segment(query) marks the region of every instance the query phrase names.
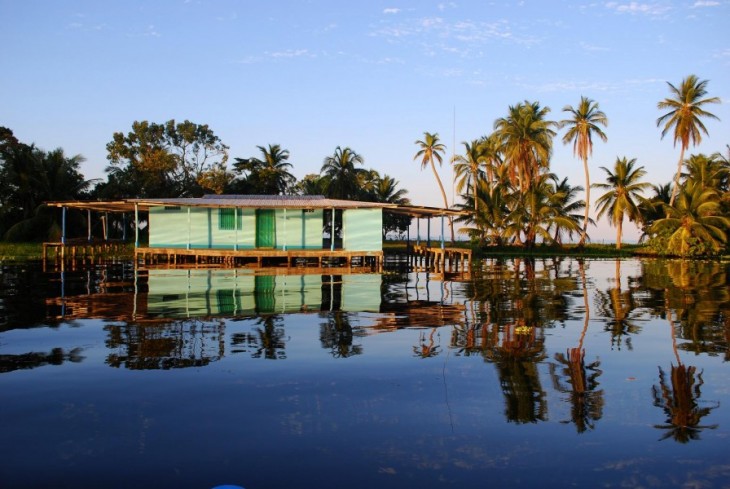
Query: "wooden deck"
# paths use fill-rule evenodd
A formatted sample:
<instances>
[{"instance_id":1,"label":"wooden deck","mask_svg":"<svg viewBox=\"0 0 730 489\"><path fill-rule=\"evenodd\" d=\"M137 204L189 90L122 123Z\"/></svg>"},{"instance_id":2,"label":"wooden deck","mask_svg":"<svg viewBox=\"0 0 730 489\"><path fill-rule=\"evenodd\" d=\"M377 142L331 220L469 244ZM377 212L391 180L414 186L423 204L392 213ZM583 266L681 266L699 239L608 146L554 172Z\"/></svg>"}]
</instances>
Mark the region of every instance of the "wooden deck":
<instances>
[{"instance_id":1,"label":"wooden deck","mask_svg":"<svg viewBox=\"0 0 730 489\"><path fill-rule=\"evenodd\" d=\"M381 270L383 262L383 251L311 250L296 249L292 250L266 249L231 250L219 249L191 249L169 248L152 248L147 247L135 249L135 263L140 266L165 264L179 266L192 265L196 266L205 265L234 268L239 267L253 267L257 268L270 267L303 268L312 267L316 268L335 267L345 268L360 267L366 267Z\"/></svg>"},{"instance_id":2,"label":"wooden deck","mask_svg":"<svg viewBox=\"0 0 730 489\"><path fill-rule=\"evenodd\" d=\"M317 249L248 249L244 250L164 248L139 247L134 250L134 266L153 268L162 266L235 268L242 267L261 269L321 270L325 274L335 268L341 271L358 270L382 271L384 264L384 251L360 251ZM471 250L452 247L429 247L422 244L409 247L405 257L410 268L415 271L446 272L468 272L472 259ZM129 253L123 242L103 241L89 241L85 239L75 239L64 242L43 242L44 265L47 257L53 258L62 268L66 262L72 265L79 261L101 259L122 252Z\"/></svg>"}]
</instances>

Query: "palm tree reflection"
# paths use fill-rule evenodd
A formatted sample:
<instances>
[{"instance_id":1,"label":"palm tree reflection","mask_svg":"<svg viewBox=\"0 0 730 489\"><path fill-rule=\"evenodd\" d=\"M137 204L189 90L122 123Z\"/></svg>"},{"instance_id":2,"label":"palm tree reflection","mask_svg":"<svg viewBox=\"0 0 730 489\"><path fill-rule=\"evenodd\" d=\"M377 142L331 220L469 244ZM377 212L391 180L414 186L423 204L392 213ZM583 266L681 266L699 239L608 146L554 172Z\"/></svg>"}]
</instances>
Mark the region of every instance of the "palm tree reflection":
<instances>
[{"instance_id":1,"label":"palm tree reflection","mask_svg":"<svg viewBox=\"0 0 730 489\"><path fill-rule=\"evenodd\" d=\"M701 419L719 406L719 402L710 407L700 407L701 387L704 383L702 376L702 371L696 373L696 367L682 364L677 347L674 321L672 320L671 310L667 307L667 315L671 333L673 350L677 361L677 365L672 364L670 368L670 381L667 382L666 373L659 366L659 385L652 386L652 393L654 401L654 406L662 408L667 417L664 425L655 425L657 429L667 430L660 440L671 438L680 443L687 443L691 440L699 440L701 430L706 429L715 429L718 425L700 425Z\"/></svg>"},{"instance_id":2,"label":"palm tree reflection","mask_svg":"<svg viewBox=\"0 0 730 489\"><path fill-rule=\"evenodd\" d=\"M715 429L719 425L700 425L701 420L719 405L700 407L701 387L704 383L702 377L702 371L696 373L696 366L687 366L680 364L671 366L669 383L667 380L667 376L663 369L659 366L659 384L652 387L654 406L661 407L667 416L665 424L654 426L666 431L660 440L671 438L680 443L686 443L692 440L699 440L701 431L705 429Z\"/></svg>"},{"instance_id":3,"label":"palm tree reflection","mask_svg":"<svg viewBox=\"0 0 730 489\"><path fill-rule=\"evenodd\" d=\"M500 383L505 399L505 413L509 422L521 423L533 423L547 420L547 405L544 392L541 386L537 364L546 358L544 350L544 337L541 329L538 337L538 328L526 326L521 319L514 323L503 327L502 335L497 344L493 345L487 352L487 356L497 367Z\"/></svg>"},{"instance_id":4,"label":"palm tree reflection","mask_svg":"<svg viewBox=\"0 0 730 489\"><path fill-rule=\"evenodd\" d=\"M628 349L632 351L631 336L639 333L641 329L634 321L632 314L635 310L636 306L632 290L623 291L621 287L621 271L620 266L621 262L617 258L616 263L615 287L609 289L605 291L597 290L597 304L599 311L599 315L605 318L605 330L611 333L611 346L621 350L623 344L625 343Z\"/></svg>"},{"instance_id":5,"label":"palm tree reflection","mask_svg":"<svg viewBox=\"0 0 730 489\"><path fill-rule=\"evenodd\" d=\"M596 390L599 385L598 378L603 372L598 368L601 362L597 360L587 365L585 363L585 351L583 345L590 318L590 312L586 282L584 262L580 260L579 264L581 277L583 284L583 298L585 311L583 328L579 341L578 347L568 349L565 355L561 353L556 353L555 358L563 368L559 375L556 371L557 365L550 363L550 371L555 389L562 393L570 394L568 398L571 404L571 420L575 425L578 432L582 433L595 427L595 422L602 417L602 409L604 404L603 390ZM566 378L569 387L565 386L561 381L560 374Z\"/></svg>"},{"instance_id":6,"label":"palm tree reflection","mask_svg":"<svg viewBox=\"0 0 730 489\"><path fill-rule=\"evenodd\" d=\"M441 346L434 341L434 336L438 328L434 327L428 336L428 341L426 338L426 333L422 331L419 335L419 344L412 347L413 348L414 355L421 358L428 358L437 356L440 352ZM440 333L438 337L440 343Z\"/></svg>"},{"instance_id":7,"label":"palm tree reflection","mask_svg":"<svg viewBox=\"0 0 730 489\"><path fill-rule=\"evenodd\" d=\"M340 311L331 313L327 317L327 322L321 324L320 329L320 341L323 348L329 349L333 357L338 358L346 358L363 353L362 345L353 344L354 337L358 335L350 323L348 314Z\"/></svg>"}]
</instances>

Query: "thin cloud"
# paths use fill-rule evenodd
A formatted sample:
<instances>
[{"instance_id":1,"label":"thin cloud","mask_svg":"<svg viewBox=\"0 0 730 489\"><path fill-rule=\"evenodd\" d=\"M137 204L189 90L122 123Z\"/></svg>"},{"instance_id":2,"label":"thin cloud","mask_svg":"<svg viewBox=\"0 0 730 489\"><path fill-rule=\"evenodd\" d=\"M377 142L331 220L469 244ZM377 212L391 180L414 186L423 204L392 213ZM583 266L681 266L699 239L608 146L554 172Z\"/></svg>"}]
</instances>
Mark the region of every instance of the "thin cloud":
<instances>
[{"instance_id":1,"label":"thin cloud","mask_svg":"<svg viewBox=\"0 0 730 489\"><path fill-rule=\"evenodd\" d=\"M402 9L396 8L386 8L383 10L383 14L398 14L401 10Z\"/></svg>"},{"instance_id":2,"label":"thin cloud","mask_svg":"<svg viewBox=\"0 0 730 489\"><path fill-rule=\"evenodd\" d=\"M603 46L599 46L591 44L584 42L580 42L580 46L584 51L593 52L605 52L610 51L610 48Z\"/></svg>"},{"instance_id":3,"label":"thin cloud","mask_svg":"<svg viewBox=\"0 0 730 489\"><path fill-rule=\"evenodd\" d=\"M670 6L661 5L656 3L643 3L635 2L621 3L612 1L605 4L606 8L610 9L622 14L659 16L666 13L671 10Z\"/></svg>"},{"instance_id":4,"label":"thin cloud","mask_svg":"<svg viewBox=\"0 0 730 489\"><path fill-rule=\"evenodd\" d=\"M461 44L465 44L472 48L476 48L495 40L501 40L528 46L541 43L539 39L535 37L520 35L515 35L508 21L504 20L499 20L491 22L476 22L468 20L461 20L454 22L448 22L440 17L425 17L385 26L372 32L371 36L384 38L390 42L402 42L412 37L417 43L420 38L432 39L437 36L442 42L452 41ZM462 49L459 45L453 47Z\"/></svg>"},{"instance_id":5,"label":"thin cloud","mask_svg":"<svg viewBox=\"0 0 730 489\"><path fill-rule=\"evenodd\" d=\"M132 33L128 34L128 37L153 37L158 38L163 36L157 31L154 25L149 25L141 32Z\"/></svg>"},{"instance_id":6,"label":"thin cloud","mask_svg":"<svg viewBox=\"0 0 730 489\"><path fill-rule=\"evenodd\" d=\"M719 6L721 2L709 0L700 0L695 2L692 6L692 8L714 7Z\"/></svg>"},{"instance_id":7,"label":"thin cloud","mask_svg":"<svg viewBox=\"0 0 730 489\"><path fill-rule=\"evenodd\" d=\"M294 50L291 49L287 50L267 53L268 56L272 58L293 58L306 56L313 57L307 49L300 49Z\"/></svg>"}]
</instances>

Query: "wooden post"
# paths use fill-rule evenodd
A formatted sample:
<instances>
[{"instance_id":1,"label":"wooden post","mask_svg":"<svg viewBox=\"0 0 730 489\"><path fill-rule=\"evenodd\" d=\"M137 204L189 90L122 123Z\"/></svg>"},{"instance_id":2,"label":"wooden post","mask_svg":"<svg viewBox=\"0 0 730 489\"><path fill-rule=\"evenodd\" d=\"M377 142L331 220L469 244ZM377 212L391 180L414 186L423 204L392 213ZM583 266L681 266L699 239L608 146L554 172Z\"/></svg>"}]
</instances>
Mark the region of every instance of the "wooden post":
<instances>
[{"instance_id":1,"label":"wooden post","mask_svg":"<svg viewBox=\"0 0 730 489\"><path fill-rule=\"evenodd\" d=\"M62 207L62 231L61 240L62 246L65 246L66 238L66 207Z\"/></svg>"},{"instance_id":2,"label":"wooden post","mask_svg":"<svg viewBox=\"0 0 730 489\"><path fill-rule=\"evenodd\" d=\"M139 218L138 205L136 202L134 206L135 214L135 248L136 250L139 246ZM143 260L144 262L144 258L143 256Z\"/></svg>"},{"instance_id":3,"label":"wooden post","mask_svg":"<svg viewBox=\"0 0 730 489\"><path fill-rule=\"evenodd\" d=\"M335 247L335 209L333 206L331 216L331 244L330 251L334 251Z\"/></svg>"}]
</instances>

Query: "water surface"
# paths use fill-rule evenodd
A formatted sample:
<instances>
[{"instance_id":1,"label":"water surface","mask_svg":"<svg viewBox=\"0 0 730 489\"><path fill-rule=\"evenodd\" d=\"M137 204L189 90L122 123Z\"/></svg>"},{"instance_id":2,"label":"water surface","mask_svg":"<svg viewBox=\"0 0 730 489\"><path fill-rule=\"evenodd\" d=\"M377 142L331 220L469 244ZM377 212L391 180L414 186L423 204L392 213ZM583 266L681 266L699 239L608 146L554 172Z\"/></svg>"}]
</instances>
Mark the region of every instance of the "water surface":
<instances>
[{"instance_id":1,"label":"water surface","mask_svg":"<svg viewBox=\"0 0 730 489\"><path fill-rule=\"evenodd\" d=\"M0 276L0 454L0 487L150 487L207 488L226 483L252 488L303 487L333 488L437 486L726 487L730 475L728 343L730 336L729 264L710 262L557 259L553 260L486 260L468 276L394 272L380 274L259 276L247 270L166 269L136 270L127 264L86 266L74 271L43 271L35 264L3 266Z\"/></svg>"}]
</instances>

